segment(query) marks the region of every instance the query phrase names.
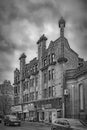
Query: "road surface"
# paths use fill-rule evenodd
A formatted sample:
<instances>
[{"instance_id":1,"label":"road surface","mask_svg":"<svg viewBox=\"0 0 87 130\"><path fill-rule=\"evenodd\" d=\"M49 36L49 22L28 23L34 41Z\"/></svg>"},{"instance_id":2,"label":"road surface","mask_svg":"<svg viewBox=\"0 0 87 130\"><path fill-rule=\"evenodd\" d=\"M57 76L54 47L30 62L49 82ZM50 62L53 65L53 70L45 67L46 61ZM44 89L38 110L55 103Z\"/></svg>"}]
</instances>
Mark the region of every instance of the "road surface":
<instances>
[{"instance_id":1,"label":"road surface","mask_svg":"<svg viewBox=\"0 0 87 130\"><path fill-rule=\"evenodd\" d=\"M2 123L0 123L0 130L51 130L51 127L46 125L44 125L40 123L36 124L37 123L32 123L25 122L21 123L21 126L4 126L4 124Z\"/></svg>"}]
</instances>

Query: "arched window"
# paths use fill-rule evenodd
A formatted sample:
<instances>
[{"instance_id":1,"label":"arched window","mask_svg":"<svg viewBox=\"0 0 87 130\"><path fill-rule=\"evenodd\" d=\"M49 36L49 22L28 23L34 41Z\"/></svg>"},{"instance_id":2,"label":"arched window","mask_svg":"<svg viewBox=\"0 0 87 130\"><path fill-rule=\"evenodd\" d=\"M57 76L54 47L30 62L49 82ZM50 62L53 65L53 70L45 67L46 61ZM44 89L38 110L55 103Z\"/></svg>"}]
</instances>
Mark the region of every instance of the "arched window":
<instances>
[{"instance_id":1,"label":"arched window","mask_svg":"<svg viewBox=\"0 0 87 130\"><path fill-rule=\"evenodd\" d=\"M79 100L80 110L84 110L84 88L83 84L79 84Z\"/></svg>"}]
</instances>

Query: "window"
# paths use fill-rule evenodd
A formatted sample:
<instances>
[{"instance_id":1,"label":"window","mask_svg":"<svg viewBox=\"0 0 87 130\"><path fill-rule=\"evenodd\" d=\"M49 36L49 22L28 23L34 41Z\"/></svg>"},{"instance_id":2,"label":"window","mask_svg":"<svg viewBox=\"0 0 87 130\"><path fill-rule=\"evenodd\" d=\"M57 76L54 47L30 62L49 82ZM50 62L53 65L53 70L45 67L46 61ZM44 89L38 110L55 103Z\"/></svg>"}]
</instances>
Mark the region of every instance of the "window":
<instances>
[{"instance_id":1,"label":"window","mask_svg":"<svg viewBox=\"0 0 87 130\"><path fill-rule=\"evenodd\" d=\"M50 87L49 88L49 97L53 97L54 95L54 86Z\"/></svg>"},{"instance_id":2,"label":"window","mask_svg":"<svg viewBox=\"0 0 87 130\"><path fill-rule=\"evenodd\" d=\"M17 94L17 87L14 87L14 93Z\"/></svg>"},{"instance_id":3,"label":"window","mask_svg":"<svg viewBox=\"0 0 87 130\"><path fill-rule=\"evenodd\" d=\"M46 66L46 59L44 59L44 66Z\"/></svg>"},{"instance_id":4,"label":"window","mask_svg":"<svg viewBox=\"0 0 87 130\"><path fill-rule=\"evenodd\" d=\"M38 69L38 65L35 65L35 70L37 73Z\"/></svg>"},{"instance_id":5,"label":"window","mask_svg":"<svg viewBox=\"0 0 87 130\"><path fill-rule=\"evenodd\" d=\"M30 87L34 87L34 78L33 78L31 79L30 80Z\"/></svg>"},{"instance_id":6,"label":"window","mask_svg":"<svg viewBox=\"0 0 87 130\"><path fill-rule=\"evenodd\" d=\"M48 71L49 76L49 80L51 80L51 70Z\"/></svg>"},{"instance_id":7,"label":"window","mask_svg":"<svg viewBox=\"0 0 87 130\"><path fill-rule=\"evenodd\" d=\"M25 89L28 89L28 81L24 81L26 82L24 83Z\"/></svg>"},{"instance_id":8,"label":"window","mask_svg":"<svg viewBox=\"0 0 87 130\"><path fill-rule=\"evenodd\" d=\"M56 95L56 91L54 86L52 86L52 96L54 97Z\"/></svg>"},{"instance_id":9,"label":"window","mask_svg":"<svg viewBox=\"0 0 87 130\"><path fill-rule=\"evenodd\" d=\"M47 81L47 72L45 72L44 75L44 83L48 82Z\"/></svg>"},{"instance_id":10,"label":"window","mask_svg":"<svg viewBox=\"0 0 87 130\"><path fill-rule=\"evenodd\" d=\"M28 94L25 94L25 101L28 102Z\"/></svg>"},{"instance_id":11,"label":"window","mask_svg":"<svg viewBox=\"0 0 87 130\"><path fill-rule=\"evenodd\" d=\"M36 101L38 98L38 90L36 93Z\"/></svg>"},{"instance_id":12,"label":"window","mask_svg":"<svg viewBox=\"0 0 87 130\"><path fill-rule=\"evenodd\" d=\"M49 87L49 97L52 97L52 87Z\"/></svg>"},{"instance_id":13,"label":"window","mask_svg":"<svg viewBox=\"0 0 87 130\"><path fill-rule=\"evenodd\" d=\"M79 96L80 106L80 110L84 110L84 96L83 85L81 83L79 86Z\"/></svg>"},{"instance_id":14,"label":"window","mask_svg":"<svg viewBox=\"0 0 87 130\"><path fill-rule=\"evenodd\" d=\"M19 97L15 97L14 100L14 105L17 105L19 102Z\"/></svg>"},{"instance_id":15,"label":"window","mask_svg":"<svg viewBox=\"0 0 87 130\"><path fill-rule=\"evenodd\" d=\"M31 92L30 95L30 100L34 100L34 92Z\"/></svg>"},{"instance_id":16,"label":"window","mask_svg":"<svg viewBox=\"0 0 87 130\"><path fill-rule=\"evenodd\" d=\"M28 102L28 94L25 94L23 97L23 102Z\"/></svg>"},{"instance_id":17,"label":"window","mask_svg":"<svg viewBox=\"0 0 87 130\"><path fill-rule=\"evenodd\" d=\"M37 87L38 85L38 76L36 76L36 81L35 79L36 85Z\"/></svg>"},{"instance_id":18,"label":"window","mask_svg":"<svg viewBox=\"0 0 87 130\"><path fill-rule=\"evenodd\" d=\"M35 72L35 64L32 68L32 72Z\"/></svg>"},{"instance_id":19,"label":"window","mask_svg":"<svg viewBox=\"0 0 87 130\"><path fill-rule=\"evenodd\" d=\"M55 56L53 52L51 56L52 56L52 62L56 61L55 60L54 57L55 59Z\"/></svg>"},{"instance_id":20,"label":"window","mask_svg":"<svg viewBox=\"0 0 87 130\"><path fill-rule=\"evenodd\" d=\"M18 85L17 88L18 93L20 93L20 85Z\"/></svg>"},{"instance_id":21,"label":"window","mask_svg":"<svg viewBox=\"0 0 87 130\"><path fill-rule=\"evenodd\" d=\"M44 89L44 98L48 97L47 96L47 89Z\"/></svg>"},{"instance_id":22,"label":"window","mask_svg":"<svg viewBox=\"0 0 87 130\"><path fill-rule=\"evenodd\" d=\"M25 86L26 88L25 84L25 80L23 83L23 91L25 91Z\"/></svg>"},{"instance_id":23,"label":"window","mask_svg":"<svg viewBox=\"0 0 87 130\"><path fill-rule=\"evenodd\" d=\"M49 65L51 62L51 57L52 56L48 55L48 59Z\"/></svg>"},{"instance_id":24,"label":"window","mask_svg":"<svg viewBox=\"0 0 87 130\"><path fill-rule=\"evenodd\" d=\"M54 79L54 69L52 69L52 79Z\"/></svg>"}]
</instances>

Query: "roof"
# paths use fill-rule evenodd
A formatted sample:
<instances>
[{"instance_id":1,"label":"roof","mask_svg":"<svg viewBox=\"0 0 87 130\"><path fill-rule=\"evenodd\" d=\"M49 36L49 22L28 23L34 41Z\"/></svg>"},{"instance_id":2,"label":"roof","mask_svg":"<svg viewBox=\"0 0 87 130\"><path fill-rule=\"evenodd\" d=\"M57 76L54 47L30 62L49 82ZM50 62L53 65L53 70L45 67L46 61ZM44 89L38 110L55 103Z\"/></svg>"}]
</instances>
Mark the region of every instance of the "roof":
<instances>
[{"instance_id":1,"label":"roof","mask_svg":"<svg viewBox=\"0 0 87 130\"><path fill-rule=\"evenodd\" d=\"M47 38L44 34L43 34L37 42L38 45L41 41L45 40L46 42Z\"/></svg>"},{"instance_id":2,"label":"roof","mask_svg":"<svg viewBox=\"0 0 87 130\"><path fill-rule=\"evenodd\" d=\"M75 79L79 77L79 76L83 76L82 75L87 73L87 62L83 62L81 66L80 66L75 69L66 70L66 79Z\"/></svg>"},{"instance_id":3,"label":"roof","mask_svg":"<svg viewBox=\"0 0 87 130\"><path fill-rule=\"evenodd\" d=\"M25 53L22 53L19 59L19 60L23 58L27 58L26 57Z\"/></svg>"}]
</instances>

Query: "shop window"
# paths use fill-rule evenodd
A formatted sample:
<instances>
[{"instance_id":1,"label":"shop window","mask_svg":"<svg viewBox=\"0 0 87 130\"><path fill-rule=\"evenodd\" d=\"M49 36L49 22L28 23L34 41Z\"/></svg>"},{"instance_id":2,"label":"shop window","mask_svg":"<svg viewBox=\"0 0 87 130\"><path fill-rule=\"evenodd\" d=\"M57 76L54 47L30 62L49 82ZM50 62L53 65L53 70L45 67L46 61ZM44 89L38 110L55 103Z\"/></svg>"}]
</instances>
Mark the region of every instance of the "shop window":
<instances>
[{"instance_id":1,"label":"shop window","mask_svg":"<svg viewBox=\"0 0 87 130\"><path fill-rule=\"evenodd\" d=\"M29 111L29 117L34 117L35 116L35 112L33 111Z\"/></svg>"},{"instance_id":2,"label":"shop window","mask_svg":"<svg viewBox=\"0 0 87 130\"><path fill-rule=\"evenodd\" d=\"M79 96L80 106L80 110L84 110L84 89L83 84L80 84L79 87Z\"/></svg>"}]
</instances>

